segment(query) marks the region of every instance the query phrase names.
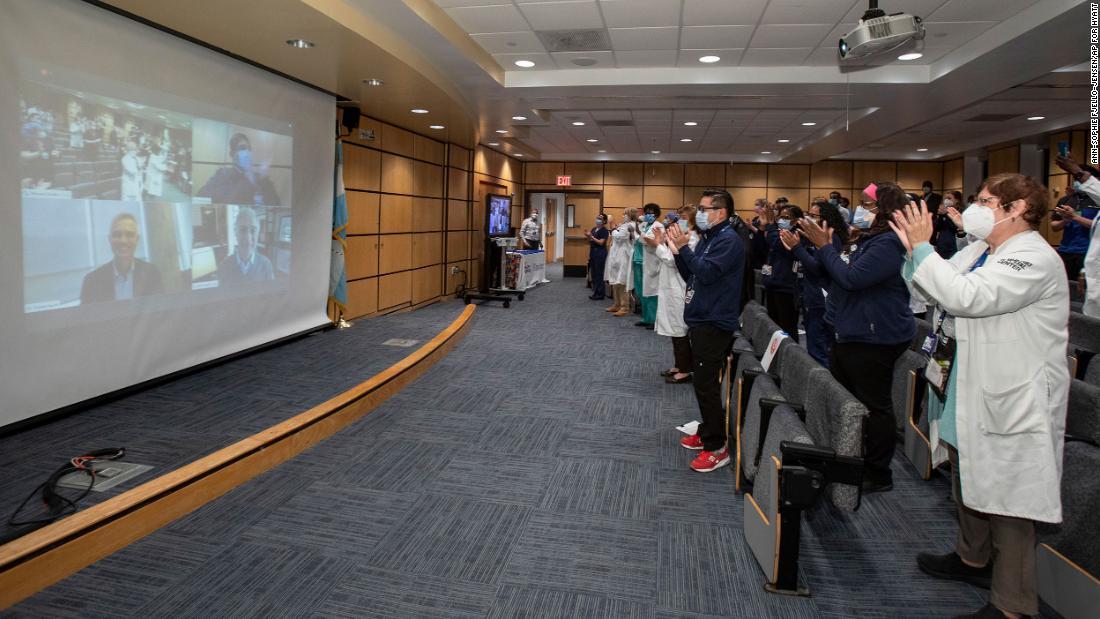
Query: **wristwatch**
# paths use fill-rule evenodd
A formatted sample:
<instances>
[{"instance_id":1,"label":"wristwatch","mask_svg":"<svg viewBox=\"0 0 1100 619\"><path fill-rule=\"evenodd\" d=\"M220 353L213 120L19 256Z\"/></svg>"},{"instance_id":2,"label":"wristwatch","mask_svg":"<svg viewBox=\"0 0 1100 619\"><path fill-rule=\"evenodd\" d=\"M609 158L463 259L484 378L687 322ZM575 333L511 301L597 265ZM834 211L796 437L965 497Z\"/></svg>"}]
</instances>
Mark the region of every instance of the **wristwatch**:
<instances>
[{"instance_id":1,"label":"wristwatch","mask_svg":"<svg viewBox=\"0 0 1100 619\"><path fill-rule=\"evenodd\" d=\"M1090 174L1086 170L1082 170L1073 174L1073 178L1077 181L1083 183Z\"/></svg>"}]
</instances>

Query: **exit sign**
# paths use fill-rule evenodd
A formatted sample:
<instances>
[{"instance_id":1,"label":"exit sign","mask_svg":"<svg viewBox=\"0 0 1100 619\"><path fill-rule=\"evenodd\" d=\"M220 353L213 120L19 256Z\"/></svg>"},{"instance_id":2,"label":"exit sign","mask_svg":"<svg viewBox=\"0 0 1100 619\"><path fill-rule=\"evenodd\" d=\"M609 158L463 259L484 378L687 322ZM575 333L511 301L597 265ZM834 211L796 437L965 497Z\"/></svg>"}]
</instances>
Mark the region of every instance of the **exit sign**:
<instances>
[{"instance_id":1,"label":"exit sign","mask_svg":"<svg viewBox=\"0 0 1100 619\"><path fill-rule=\"evenodd\" d=\"M557 186L562 187L571 186L571 176L557 176Z\"/></svg>"}]
</instances>

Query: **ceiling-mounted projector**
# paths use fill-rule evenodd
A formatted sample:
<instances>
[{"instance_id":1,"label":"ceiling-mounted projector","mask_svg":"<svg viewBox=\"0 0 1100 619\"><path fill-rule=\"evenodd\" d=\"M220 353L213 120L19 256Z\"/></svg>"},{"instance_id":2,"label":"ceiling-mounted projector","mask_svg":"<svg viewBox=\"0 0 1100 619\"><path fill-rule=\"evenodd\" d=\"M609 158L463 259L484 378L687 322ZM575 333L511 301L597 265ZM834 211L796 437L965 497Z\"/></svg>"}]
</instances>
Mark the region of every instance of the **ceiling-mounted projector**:
<instances>
[{"instance_id":1,"label":"ceiling-mounted projector","mask_svg":"<svg viewBox=\"0 0 1100 619\"><path fill-rule=\"evenodd\" d=\"M894 50L909 42L923 40L925 36L925 30L921 18L903 13L888 15L877 6L877 0L871 0L869 8L855 29L840 39L838 52L841 60L854 60Z\"/></svg>"}]
</instances>

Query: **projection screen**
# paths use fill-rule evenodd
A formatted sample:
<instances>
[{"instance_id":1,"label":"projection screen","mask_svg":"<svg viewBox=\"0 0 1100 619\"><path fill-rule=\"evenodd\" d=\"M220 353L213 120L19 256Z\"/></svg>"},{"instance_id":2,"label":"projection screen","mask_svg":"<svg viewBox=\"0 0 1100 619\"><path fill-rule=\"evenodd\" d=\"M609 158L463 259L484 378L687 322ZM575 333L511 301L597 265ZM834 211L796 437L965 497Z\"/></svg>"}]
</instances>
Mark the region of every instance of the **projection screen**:
<instances>
[{"instance_id":1,"label":"projection screen","mask_svg":"<svg viewBox=\"0 0 1100 619\"><path fill-rule=\"evenodd\" d=\"M325 323L333 184L335 103L332 97L89 4L72 0L0 0L0 291L0 427L321 325Z\"/></svg>"}]
</instances>

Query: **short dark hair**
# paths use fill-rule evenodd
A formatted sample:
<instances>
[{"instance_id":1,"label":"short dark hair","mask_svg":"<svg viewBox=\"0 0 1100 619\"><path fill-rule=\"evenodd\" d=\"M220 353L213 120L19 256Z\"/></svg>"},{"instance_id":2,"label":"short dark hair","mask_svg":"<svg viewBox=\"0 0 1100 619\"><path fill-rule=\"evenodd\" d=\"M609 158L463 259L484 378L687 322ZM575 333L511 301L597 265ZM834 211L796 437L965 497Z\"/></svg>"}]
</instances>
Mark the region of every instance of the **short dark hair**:
<instances>
[{"instance_id":1,"label":"short dark hair","mask_svg":"<svg viewBox=\"0 0 1100 619\"><path fill-rule=\"evenodd\" d=\"M922 184L922 188L925 186L931 187L935 187L931 180L925 180Z\"/></svg>"},{"instance_id":2,"label":"short dark hair","mask_svg":"<svg viewBox=\"0 0 1100 619\"><path fill-rule=\"evenodd\" d=\"M789 205L782 208L782 210L787 212L790 218L794 220L803 219L804 214L800 207L796 205Z\"/></svg>"},{"instance_id":3,"label":"short dark hair","mask_svg":"<svg viewBox=\"0 0 1100 619\"><path fill-rule=\"evenodd\" d=\"M231 138L229 143L230 153L235 153L243 148L242 143L247 144L248 149L251 149L250 139L244 133L235 133Z\"/></svg>"},{"instance_id":4,"label":"short dark hair","mask_svg":"<svg viewBox=\"0 0 1100 619\"><path fill-rule=\"evenodd\" d=\"M838 235L843 243L847 244L849 237L848 231L849 227L848 223L840 212L838 207L826 202L820 205L821 213L821 219L833 229L834 233Z\"/></svg>"},{"instance_id":5,"label":"short dark hair","mask_svg":"<svg viewBox=\"0 0 1100 619\"><path fill-rule=\"evenodd\" d=\"M648 203L644 205L643 210L644 213L648 214L652 213L656 216L659 216L661 212L661 208L655 203Z\"/></svg>"},{"instance_id":6,"label":"short dark hair","mask_svg":"<svg viewBox=\"0 0 1100 619\"><path fill-rule=\"evenodd\" d=\"M868 231L871 235L890 231L889 222L893 221L893 213L908 206L910 202L909 195L896 183L883 181L877 183L876 198L875 202L878 206L875 219Z\"/></svg>"},{"instance_id":7,"label":"short dark hair","mask_svg":"<svg viewBox=\"0 0 1100 619\"><path fill-rule=\"evenodd\" d=\"M702 198L710 197L712 200L712 206L721 206L725 208L727 217L733 217L735 205L733 197L726 189L709 188L702 191Z\"/></svg>"},{"instance_id":8,"label":"short dark hair","mask_svg":"<svg viewBox=\"0 0 1100 619\"><path fill-rule=\"evenodd\" d=\"M841 197L841 193L838 191L834 190L829 193L830 197L835 194L838 198Z\"/></svg>"}]
</instances>

